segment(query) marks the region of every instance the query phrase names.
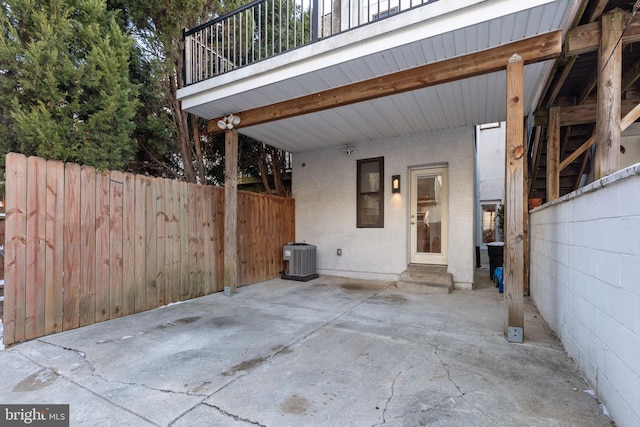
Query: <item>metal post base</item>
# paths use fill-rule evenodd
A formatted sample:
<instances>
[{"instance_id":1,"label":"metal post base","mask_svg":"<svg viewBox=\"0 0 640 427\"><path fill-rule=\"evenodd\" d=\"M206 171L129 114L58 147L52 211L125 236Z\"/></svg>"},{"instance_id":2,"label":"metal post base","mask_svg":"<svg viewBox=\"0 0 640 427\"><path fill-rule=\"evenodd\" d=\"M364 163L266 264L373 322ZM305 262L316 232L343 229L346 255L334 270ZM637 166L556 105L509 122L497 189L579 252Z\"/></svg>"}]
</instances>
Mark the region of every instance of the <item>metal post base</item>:
<instances>
[{"instance_id":1,"label":"metal post base","mask_svg":"<svg viewBox=\"0 0 640 427\"><path fill-rule=\"evenodd\" d=\"M224 289L224 295L227 296L232 296L231 287L229 286L225 286Z\"/></svg>"},{"instance_id":2,"label":"metal post base","mask_svg":"<svg viewBox=\"0 0 640 427\"><path fill-rule=\"evenodd\" d=\"M523 343L523 328L521 327L508 327L507 341L509 342L518 343Z\"/></svg>"}]
</instances>

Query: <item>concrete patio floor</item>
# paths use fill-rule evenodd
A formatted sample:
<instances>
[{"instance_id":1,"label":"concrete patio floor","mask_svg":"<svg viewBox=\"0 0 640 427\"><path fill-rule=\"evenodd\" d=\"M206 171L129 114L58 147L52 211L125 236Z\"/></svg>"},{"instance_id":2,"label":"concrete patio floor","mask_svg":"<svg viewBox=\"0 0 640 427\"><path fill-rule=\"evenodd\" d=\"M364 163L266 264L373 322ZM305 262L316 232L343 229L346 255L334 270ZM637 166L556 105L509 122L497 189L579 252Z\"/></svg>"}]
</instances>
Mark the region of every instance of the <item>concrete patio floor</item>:
<instances>
[{"instance_id":1,"label":"concrete patio floor","mask_svg":"<svg viewBox=\"0 0 640 427\"><path fill-rule=\"evenodd\" d=\"M307 283L273 280L241 288L232 298L220 293L12 346L0 352L0 403L69 404L71 425L250 426L423 426L532 426L612 426L568 356L527 298L525 306L525 344L508 344L503 335L504 299L486 278L479 290L430 295L399 291L394 284L323 276Z\"/></svg>"}]
</instances>

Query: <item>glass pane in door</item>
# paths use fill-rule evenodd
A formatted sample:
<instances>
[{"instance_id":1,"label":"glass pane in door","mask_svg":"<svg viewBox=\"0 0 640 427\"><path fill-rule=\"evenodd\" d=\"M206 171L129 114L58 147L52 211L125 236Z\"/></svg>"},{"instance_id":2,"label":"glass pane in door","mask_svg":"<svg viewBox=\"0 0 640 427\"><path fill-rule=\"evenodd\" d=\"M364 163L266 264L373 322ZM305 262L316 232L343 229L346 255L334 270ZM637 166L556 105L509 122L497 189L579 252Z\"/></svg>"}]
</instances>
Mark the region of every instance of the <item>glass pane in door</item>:
<instances>
[{"instance_id":1,"label":"glass pane in door","mask_svg":"<svg viewBox=\"0 0 640 427\"><path fill-rule=\"evenodd\" d=\"M419 253L431 253L440 254L442 251L442 210L441 202L443 181L442 175L421 176L417 177L417 196L416 200L417 224L417 238L416 242L417 246L416 251Z\"/></svg>"}]
</instances>

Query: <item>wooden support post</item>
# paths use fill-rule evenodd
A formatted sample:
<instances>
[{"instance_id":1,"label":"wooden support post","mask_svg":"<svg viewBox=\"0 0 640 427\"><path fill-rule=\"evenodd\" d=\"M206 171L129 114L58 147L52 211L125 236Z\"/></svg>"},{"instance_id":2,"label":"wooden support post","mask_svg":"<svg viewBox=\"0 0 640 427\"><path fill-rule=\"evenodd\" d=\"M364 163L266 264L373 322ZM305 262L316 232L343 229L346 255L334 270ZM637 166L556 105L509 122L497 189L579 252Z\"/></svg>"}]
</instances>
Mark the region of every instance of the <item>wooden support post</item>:
<instances>
[{"instance_id":1,"label":"wooden support post","mask_svg":"<svg viewBox=\"0 0 640 427\"><path fill-rule=\"evenodd\" d=\"M596 128L597 141L595 159L595 180L614 173L619 169L620 161L620 129L621 89L622 45L621 40L623 29L623 15L620 10L603 16L598 65L597 115Z\"/></svg>"},{"instance_id":2,"label":"wooden support post","mask_svg":"<svg viewBox=\"0 0 640 427\"><path fill-rule=\"evenodd\" d=\"M225 227L224 246L224 293L229 296L235 294L237 290L238 274L237 245L237 175L238 153L238 135L237 130L231 129L225 130L225 210L224 223Z\"/></svg>"},{"instance_id":3,"label":"wooden support post","mask_svg":"<svg viewBox=\"0 0 640 427\"><path fill-rule=\"evenodd\" d=\"M529 178L529 166L526 157L523 163L523 201L522 199L523 207L523 295L529 295L529 216L529 186L528 182ZM525 153L528 152L527 137L527 132L523 130L523 147L525 147ZM525 118L523 125L523 129L527 129L527 122Z\"/></svg>"},{"instance_id":4,"label":"wooden support post","mask_svg":"<svg viewBox=\"0 0 640 427\"><path fill-rule=\"evenodd\" d=\"M549 127L548 131L547 160L547 202L557 199L559 197L560 177L560 171L559 167L560 157L560 107L551 107L549 110Z\"/></svg>"},{"instance_id":5,"label":"wooden support post","mask_svg":"<svg viewBox=\"0 0 640 427\"><path fill-rule=\"evenodd\" d=\"M524 330L524 316L523 312L524 294L524 237L523 224L524 206L523 202L524 194L524 152L523 137L524 133L523 118L523 102L524 90L523 85L524 63L521 57L516 54L511 57L507 66L507 101L505 199L505 270L504 275L506 312L504 330L505 336L509 342L523 342Z\"/></svg>"}]
</instances>

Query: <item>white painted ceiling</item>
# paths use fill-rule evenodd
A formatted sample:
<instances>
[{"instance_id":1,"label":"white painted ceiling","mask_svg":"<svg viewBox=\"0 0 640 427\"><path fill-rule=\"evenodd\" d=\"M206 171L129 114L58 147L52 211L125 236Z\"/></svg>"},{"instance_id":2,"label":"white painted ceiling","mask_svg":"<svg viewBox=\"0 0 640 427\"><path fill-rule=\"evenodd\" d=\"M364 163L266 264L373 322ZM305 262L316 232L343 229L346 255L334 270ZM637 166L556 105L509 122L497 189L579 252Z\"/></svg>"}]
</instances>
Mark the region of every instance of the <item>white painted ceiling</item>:
<instances>
[{"instance_id":1,"label":"white painted ceiling","mask_svg":"<svg viewBox=\"0 0 640 427\"><path fill-rule=\"evenodd\" d=\"M353 30L343 35L343 41L336 36L242 69L237 70L184 89L179 94L186 110L204 118L211 119L286 100L430 63L471 53L563 28L572 18L577 2L572 0L533 0L525 2L518 0L487 0L430 20L426 19L409 28L399 27L408 20L401 17L448 1L443 0L367 26L360 34ZM505 72L498 72L440 85L265 124L244 128L240 125L240 132L274 146L293 152L311 150L329 146L480 124L506 120L506 101ZM534 107L552 64L548 61L525 66L525 110ZM377 24L394 25L393 19L397 19L398 29L381 35L376 30ZM354 52L371 50L371 43L381 46L387 43L390 47L358 57ZM389 42L389 37L402 38L403 30L407 41ZM336 52L342 52L343 57L336 60ZM417 39L416 34L427 34L425 38ZM510 12L508 8L523 9Z\"/></svg>"}]
</instances>

